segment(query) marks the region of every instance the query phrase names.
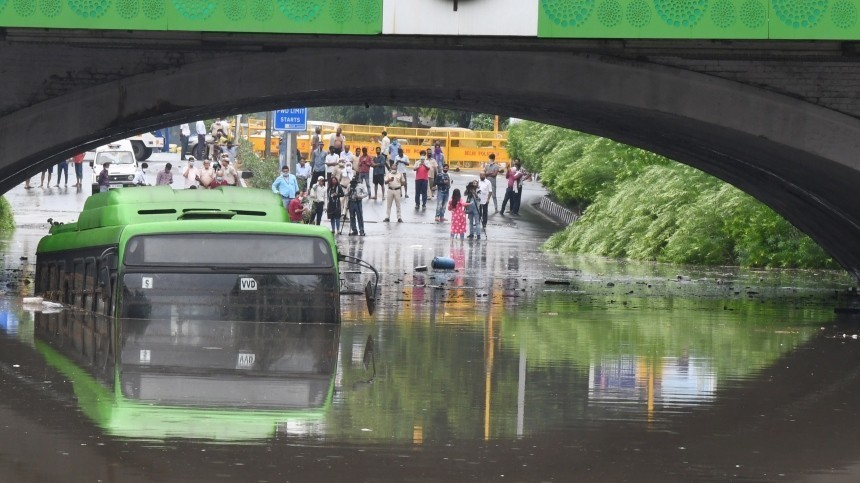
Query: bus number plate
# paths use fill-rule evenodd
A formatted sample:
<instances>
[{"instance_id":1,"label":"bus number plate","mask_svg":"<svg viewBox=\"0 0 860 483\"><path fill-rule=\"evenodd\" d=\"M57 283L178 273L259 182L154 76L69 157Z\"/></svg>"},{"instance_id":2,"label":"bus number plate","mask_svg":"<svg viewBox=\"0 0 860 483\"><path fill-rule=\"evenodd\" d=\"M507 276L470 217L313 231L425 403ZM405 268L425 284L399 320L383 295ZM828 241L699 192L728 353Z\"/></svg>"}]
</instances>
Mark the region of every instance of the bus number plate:
<instances>
[{"instance_id":1,"label":"bus number plate","mask_svg":"<svg viewBox=\"0 0 860 483\"><path fill-rule=\"evenodd\" d=\"M255 358L255 354L251 353L239 353L237 363L237 368L242 369L251 368L254 366Z\"/></svg>"}]
</instances>

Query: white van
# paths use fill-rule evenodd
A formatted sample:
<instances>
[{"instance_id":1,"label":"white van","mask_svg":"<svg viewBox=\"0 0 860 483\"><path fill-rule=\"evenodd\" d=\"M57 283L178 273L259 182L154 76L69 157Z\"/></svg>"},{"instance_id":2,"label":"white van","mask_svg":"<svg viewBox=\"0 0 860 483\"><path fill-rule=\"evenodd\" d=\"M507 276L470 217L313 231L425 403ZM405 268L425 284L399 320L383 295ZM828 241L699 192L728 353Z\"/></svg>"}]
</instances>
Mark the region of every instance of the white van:
<instances>
[{"instance_id":1,"label":"white van","mask_svg":"<svg viewBox=\"0 0 860 483\"><path fill-rule=\"evenodd\" d=\"M91 165L93 167L92 188L92 194L99 193L98 177L102 169L103 163L107 162L111 163L108 169L110 184L110 188L116 188L132 186L135 173L138 167L138 162L135 156L130 141L124 140L97 148L94 159Z\"/></svg>"}]
</instances>

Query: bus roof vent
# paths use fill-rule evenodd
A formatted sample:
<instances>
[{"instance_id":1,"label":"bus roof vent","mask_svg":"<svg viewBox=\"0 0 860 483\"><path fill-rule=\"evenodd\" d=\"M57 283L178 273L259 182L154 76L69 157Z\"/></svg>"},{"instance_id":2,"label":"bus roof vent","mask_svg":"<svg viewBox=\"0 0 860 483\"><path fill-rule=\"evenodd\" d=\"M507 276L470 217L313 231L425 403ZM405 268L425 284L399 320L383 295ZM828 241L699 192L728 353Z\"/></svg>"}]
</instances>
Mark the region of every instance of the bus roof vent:
<instances>
[{"instance_id":1,"label":"bus roof vent","mask_svg":"<svg viewBox=\"0 0 860 483\"><path fill-rule=\"evenodd\" d=\"M238 214L233 211L215 211L202 209L204 210L184 210L184 213L177 218L180 220L203 219L230 219Z\"/></svg>"},{"instance_id":2,"label":"bus roof vent","mask_svg":"<svg viewBox=\"0 0 860 483\"><path fill-rule=\"evenodd\" d=\"M149 215L168 214L172 214L176 213L176 210L172 208L167 208L165 209L144 209L138 210L138 214L143 215Z\"/></svg>"}]
</instances>

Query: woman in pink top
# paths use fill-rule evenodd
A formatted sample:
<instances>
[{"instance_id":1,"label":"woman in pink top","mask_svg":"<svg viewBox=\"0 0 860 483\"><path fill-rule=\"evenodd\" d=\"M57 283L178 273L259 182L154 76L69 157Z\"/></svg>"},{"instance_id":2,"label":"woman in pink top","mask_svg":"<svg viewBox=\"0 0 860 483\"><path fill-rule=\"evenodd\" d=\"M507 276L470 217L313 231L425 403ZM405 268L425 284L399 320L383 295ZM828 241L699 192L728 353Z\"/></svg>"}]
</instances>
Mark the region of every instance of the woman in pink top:
<instances>
[{"instance_id":1,"label":"woman in pink top","mask_svg":"<svg viewBox=\"0 0 860 483\"><path fill-rule=\"evenodd\" d=\"M454 239L459 234L461 240L465 239L466 223L466 215L464 211L465 203L461 198L461 194L459 189L454 189L452 193L451 201L449 202L448 209L451 213L451 238Z\"/></svg>"}]
</instances>

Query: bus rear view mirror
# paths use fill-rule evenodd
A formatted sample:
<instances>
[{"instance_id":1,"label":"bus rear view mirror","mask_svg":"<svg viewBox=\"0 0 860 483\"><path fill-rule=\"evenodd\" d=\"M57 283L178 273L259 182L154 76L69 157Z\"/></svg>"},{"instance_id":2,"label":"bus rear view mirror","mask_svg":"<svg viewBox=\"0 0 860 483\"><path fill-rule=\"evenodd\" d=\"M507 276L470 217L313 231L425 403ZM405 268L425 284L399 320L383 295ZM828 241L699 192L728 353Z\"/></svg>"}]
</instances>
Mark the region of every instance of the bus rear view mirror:
<instances>
[{"instance_id":1,"label":"bus rear view mirror","mask_svg":"<svg viewBox=\"0 0 860 483\"><path fill-rule=\"evenodd\" d=\"M242 171L241 176L242 179L249 179L253 177L253 172L251 171Z\"/></svg>"},{"instance_id":2,"label":"bus rear view mirror","mask_svg":"<svg viewBox=\"0 0 860 483\"><path fill-rule=\"evenodd\" d=\"M106 265L102 265L99 269L99 276L98 283L102 290L102 296L105 298L109 298L111 293L111 282L109 269Z\"/></svg>"},{"instance_id":3,"label":"bus rear view mirror","mask_svg":"<svg viewBox=\"0 0 860 483\"><path fill-rule=\"evenodd\" d=\"M376 307L376 303L374 286L373 282L369 280L365 287L365 295L368 311L370 315L373 315Z\"/></svg>"}]
</instances>

